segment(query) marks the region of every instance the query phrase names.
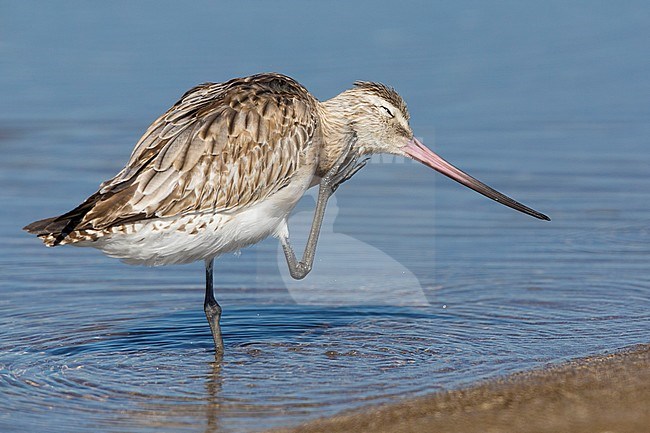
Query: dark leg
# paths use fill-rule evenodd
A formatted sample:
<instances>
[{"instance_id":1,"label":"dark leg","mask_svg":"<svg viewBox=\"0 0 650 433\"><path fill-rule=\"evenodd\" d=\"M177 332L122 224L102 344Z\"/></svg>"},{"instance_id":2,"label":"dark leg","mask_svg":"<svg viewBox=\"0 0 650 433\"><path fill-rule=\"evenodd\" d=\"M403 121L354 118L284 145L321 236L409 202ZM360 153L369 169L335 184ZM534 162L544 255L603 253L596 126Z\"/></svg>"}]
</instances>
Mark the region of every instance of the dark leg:
<instances>
[{"instance_id":1,"label":"dark leg","mask_svg":"<svg viewBox=\"0 0 650 433\"><path fill-rule=\"evenodd\" d=\"M327 203L332 194L331 189L320 187L313 220L308 239L305 248L302 259L299 262L289 240L288 231L279 238L285 255L291 276L295 279L303 279L312 269L316 248L324 216Z\"/></svg>"},{"instance_id":2,"label":"dark leg","mask_svg":"<svg viewBox=\"0 0 650 433\"><path fill-rule=\"evenodd\" d=\"M351 144L349 144L331 169L321 180L319 187L319 192L313 219L309 235L302 259L299 262L289 240L288 229L286 229L284 234L280 236L280 240L287 262L291 276L295 279L302 279L311 271L313 264L315 252L327 204L328 200L340 185L348 180L362 168L366 165L367 158L361 159L360 156L351 151Z\"/></svg>"},{"instance_id":3,"label":"dark leg","mask_svg":"<svg viewBox=\"0 0 650 433\"><path fill-rule=\"evenodd\" d=\"M205 259L206 279L206 288L204 305L204 309L206 317L210 326L215 346L215 356L219 357L223 355L224 348L220 325L220 320L222 309L215 299L213 291L213 265L214 259Z\"/></svg>"}]
</instances>

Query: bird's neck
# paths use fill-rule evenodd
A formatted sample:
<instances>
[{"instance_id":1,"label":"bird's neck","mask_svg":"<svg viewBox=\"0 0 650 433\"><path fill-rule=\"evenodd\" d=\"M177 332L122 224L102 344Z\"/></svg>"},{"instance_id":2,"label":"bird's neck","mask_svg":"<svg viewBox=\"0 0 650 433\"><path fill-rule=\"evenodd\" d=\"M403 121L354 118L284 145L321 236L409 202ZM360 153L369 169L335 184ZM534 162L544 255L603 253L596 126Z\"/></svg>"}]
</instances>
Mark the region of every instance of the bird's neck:
<instances>
[{"instance_id":1,"label":"bird's neck","mask_svg":"<svg viewBox=\"0 0 650 433\"><path fill-rule=\"evenodd\" d=\"M322 135L322 143L320 153L320 159L317 174L322 176L330 169L346 147L352 142L356 140L356 134L351 121L352 115L352 105L349 96L345 92L319 104L320 120Z\"/></svg>"}]
</instances>

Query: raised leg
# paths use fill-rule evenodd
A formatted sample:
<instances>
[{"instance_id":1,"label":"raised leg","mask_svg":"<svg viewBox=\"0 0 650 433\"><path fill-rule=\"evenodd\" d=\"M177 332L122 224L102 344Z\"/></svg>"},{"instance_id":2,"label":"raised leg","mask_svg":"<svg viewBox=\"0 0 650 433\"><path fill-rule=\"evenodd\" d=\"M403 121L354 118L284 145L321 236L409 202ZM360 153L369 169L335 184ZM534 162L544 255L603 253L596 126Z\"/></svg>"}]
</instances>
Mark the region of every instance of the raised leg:
<instances>
[{"instance_id":1,"label":"raised leg","mask_svg":"<svg viewBox=\"0 0 650 433\"><path fill-rule=\"evenodd\" d=\"M361 159L359 155L351 151L351 145L348 145L329 172L321 179L319 186L319 192L313 219L308 239L305 248L302 259L298 261L289 239L288 229L280 236L280 240L287 262L291 276L295 279L302 279L311 271L313 264L316 248L328 200L342 183L348 180L366 164L367 158Z\"/></svg>"},{"instance_id":2,"label":"raised leg","mask_svg":"<svg viewBox=\"0 0 650 433\"><path fill-rule=\"evenodd\" d=\"M205 314L211 329L215 347L215 356L219 357L223 355L224 348L220 325L220 320L222 309L215 299L213 291L213 265L214 259L205 259L206 279L206 288L204 306Z\"/></svg>"}]
</instances>

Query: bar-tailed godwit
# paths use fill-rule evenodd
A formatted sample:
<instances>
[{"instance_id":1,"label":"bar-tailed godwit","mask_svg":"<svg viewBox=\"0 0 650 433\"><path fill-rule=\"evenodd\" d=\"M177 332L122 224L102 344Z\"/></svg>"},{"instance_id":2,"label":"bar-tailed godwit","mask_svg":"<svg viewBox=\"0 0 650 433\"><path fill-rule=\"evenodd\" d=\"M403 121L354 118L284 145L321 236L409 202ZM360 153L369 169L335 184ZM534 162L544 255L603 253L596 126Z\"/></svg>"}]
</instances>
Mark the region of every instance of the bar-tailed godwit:
<instances>
[{"instance_id":1,"label":"bar-tailed godwit","mask_svg":"<svg viewBox=\"0 0 650 433\"><path fill-rule=\"evenodd\" d=\"M177 103L151 125L136 145L127 164L115 177L102 183L99 190L74 209L62 215L30 223L25 229L41 238L46 246L71 245L98 248L106 254L131 264L162 265L204 261L206 272L205 313L211 328L217 356L224 352L220 326L221 307L215 299L213 289L213 262L215 257L254 244L271 235L280 239L292 278L303 279L311 270L321 225L329 197L364 165L368 155L382 153L404 156L418 161L500 203L543 220L548 217L494 190L445 161L415 138L409 124L409 116L405 102L395 90L379 83L356 82L354 87L322 103L294 79L280 74L265 73L218 83L202 84L186 92ZM308 188L316 185L320 188L312 224L302 259L298 261L289 240L287 217Z\"/></svg>"}]
</instances>

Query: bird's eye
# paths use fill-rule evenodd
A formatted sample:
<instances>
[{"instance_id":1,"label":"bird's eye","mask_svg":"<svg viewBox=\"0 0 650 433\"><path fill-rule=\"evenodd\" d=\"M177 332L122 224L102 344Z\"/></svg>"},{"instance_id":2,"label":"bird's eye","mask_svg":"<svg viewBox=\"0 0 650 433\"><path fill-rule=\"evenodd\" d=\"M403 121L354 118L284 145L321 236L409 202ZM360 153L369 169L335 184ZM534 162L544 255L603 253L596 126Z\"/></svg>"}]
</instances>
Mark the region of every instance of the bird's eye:
<instances>
[{"instance_id":1,"label":"bird's eye","mask_svg":"<svg viewBox=\"0 0 650 433\"><path fill-rule=\"evenodd\" d=\"M385 112L388 115L392 118L394 117L394 115L389 108L385 107L386 106L381 106L381 107Z\"/></svg>"}]
</instances>

